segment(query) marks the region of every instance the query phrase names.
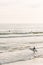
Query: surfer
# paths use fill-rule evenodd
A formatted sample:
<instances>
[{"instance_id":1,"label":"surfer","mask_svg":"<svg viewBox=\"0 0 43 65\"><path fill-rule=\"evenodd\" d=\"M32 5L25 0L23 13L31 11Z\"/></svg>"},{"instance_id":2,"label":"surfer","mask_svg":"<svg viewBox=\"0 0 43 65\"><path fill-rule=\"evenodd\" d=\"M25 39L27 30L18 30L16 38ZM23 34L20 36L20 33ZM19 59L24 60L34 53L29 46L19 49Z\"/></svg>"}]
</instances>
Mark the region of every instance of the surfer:
<instances>
[{"instance_id":1,"label":"surfer","mask_svg":"<svg viewBox=\"0 0 43 65\"><path fill-rule=\"evenodd\" d=\"M36 46L33 47L34 57L36 56L35 53L36 52L37 52L36 48L34 47Z\"/></svg>"},{"instance_id":2,"label":"surfer","mask_svg":"<svg viewBox=\"0 0 43 65\"><path fill-rule=\"evenodd\" d=\"M38 51L36 49L34 45L33 50L34 53Z\"/></svg>"}]
</instances>

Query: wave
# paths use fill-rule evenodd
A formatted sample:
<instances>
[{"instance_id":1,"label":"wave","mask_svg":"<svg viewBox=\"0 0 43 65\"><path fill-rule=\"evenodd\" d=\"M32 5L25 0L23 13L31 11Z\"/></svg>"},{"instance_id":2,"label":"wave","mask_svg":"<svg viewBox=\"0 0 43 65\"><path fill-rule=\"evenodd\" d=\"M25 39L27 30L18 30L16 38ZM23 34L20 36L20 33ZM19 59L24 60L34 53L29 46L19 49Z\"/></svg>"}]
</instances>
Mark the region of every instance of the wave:
<instances>
[{"instance_id":1,"label":"wave","mask_svg":"<svg viewBox=\"0 0 43 65\"><path fill-rule=\"evenodd\" d=\"M37 35L14 35L16 36L11 35L7 36L9 35L4 36L0 36L0 38L14 38L21 37L19 38L24 37L35 37L40 36L38 37L42 36L43 36L43 35L39 35L41 34Z\"/></svg>"},{"instance_id":2,"label":"wave","mask_svg":"<svg viewBox=\"0 0 43 65\"><path fill-rule=\"evenodd\" d=\"M39 51L35 53L35 55L32 53L34 52L28 49L24 49L24 50L19 51L21 50L13 52L9 52L1 53L0 56L0 60L1 64L6 64L15 62L22 61L31 60L35 58L43 58L43 53L42 50L43 52L43 49L36 49ZM42 52L41 54L40 52L41 52Z\"/></svg>"}]
</instances>

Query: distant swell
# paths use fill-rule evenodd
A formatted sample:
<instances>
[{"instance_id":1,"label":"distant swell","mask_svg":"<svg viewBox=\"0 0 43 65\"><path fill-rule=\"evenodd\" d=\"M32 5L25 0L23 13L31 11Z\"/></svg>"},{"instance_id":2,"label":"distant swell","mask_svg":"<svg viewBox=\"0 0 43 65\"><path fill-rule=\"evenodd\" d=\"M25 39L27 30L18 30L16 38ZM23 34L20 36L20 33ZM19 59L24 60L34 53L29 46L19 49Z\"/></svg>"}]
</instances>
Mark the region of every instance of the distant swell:
<instances>
[{"instance_id":1,"label":"distant swell","mask_svg":"<svg viewBox=\"0 0 43 65\"><path fill-rule=\"evenodd\" d=\"M38 37L42 36L43 36L43 35L22 35L20 36L0 36L0 38L14 38L21 37L19 38L24 37L35 37L40 36Z\"/></svg>"}]
</instances>

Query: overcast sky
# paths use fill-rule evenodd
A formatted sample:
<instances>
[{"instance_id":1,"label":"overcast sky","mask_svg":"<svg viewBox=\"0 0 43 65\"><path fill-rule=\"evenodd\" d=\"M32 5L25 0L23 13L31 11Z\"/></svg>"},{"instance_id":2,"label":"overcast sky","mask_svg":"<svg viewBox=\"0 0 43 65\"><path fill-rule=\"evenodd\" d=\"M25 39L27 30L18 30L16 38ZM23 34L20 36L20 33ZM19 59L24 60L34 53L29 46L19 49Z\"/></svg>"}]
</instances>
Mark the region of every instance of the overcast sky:
<instances>
[{"instance_id":1,"label":"overcast sky","mask_svg":"<svg viewBox=\"0 0 43 65\"><path fill-rule=\"evenodd\" d=\"M9 8L14 7L26 7L33 8L40 7L38 8L43 7L43 0L0 0L0 7L9 7L7 8L11 7Z\"/></svg>"},{"instance_id":2,"label":"overcast sky","mask_svg":"<svg viewBox=\"0 0 43 65\"><path fill-rule=\"evenodd\" d=\"M38 23L43 23L43 0L0 0L0 23L19 23L17 22L21 23L19 22L24 23L35 23L33 22Z\"/></svg>"}]
</instances>

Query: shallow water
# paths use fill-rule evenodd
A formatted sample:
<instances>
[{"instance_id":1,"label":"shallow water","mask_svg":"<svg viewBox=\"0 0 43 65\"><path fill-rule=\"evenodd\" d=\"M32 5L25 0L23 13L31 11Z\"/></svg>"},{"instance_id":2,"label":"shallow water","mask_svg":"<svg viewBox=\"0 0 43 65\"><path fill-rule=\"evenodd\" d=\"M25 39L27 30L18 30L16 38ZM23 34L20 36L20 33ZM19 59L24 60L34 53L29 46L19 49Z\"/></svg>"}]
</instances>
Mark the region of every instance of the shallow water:
<instances>
[{"instance_id":1,"label":"shallow water","mask_svg":"<svg viewBox=\"0 0 43 65\"><path fill-rule=\"evenodd\" d=\"M21 37L17 38L19 37L15 38L0 38L0 63L4 64L9 63L20 61L26 60L30 60L30 59L34 58L33 51L28 48L32 48L34 45L37 49L36 56L39 57L37 56L42 57L43 57L43 36L38 36L32 37L34 36L30 37Z\"/></svg>"}]
</instances>

